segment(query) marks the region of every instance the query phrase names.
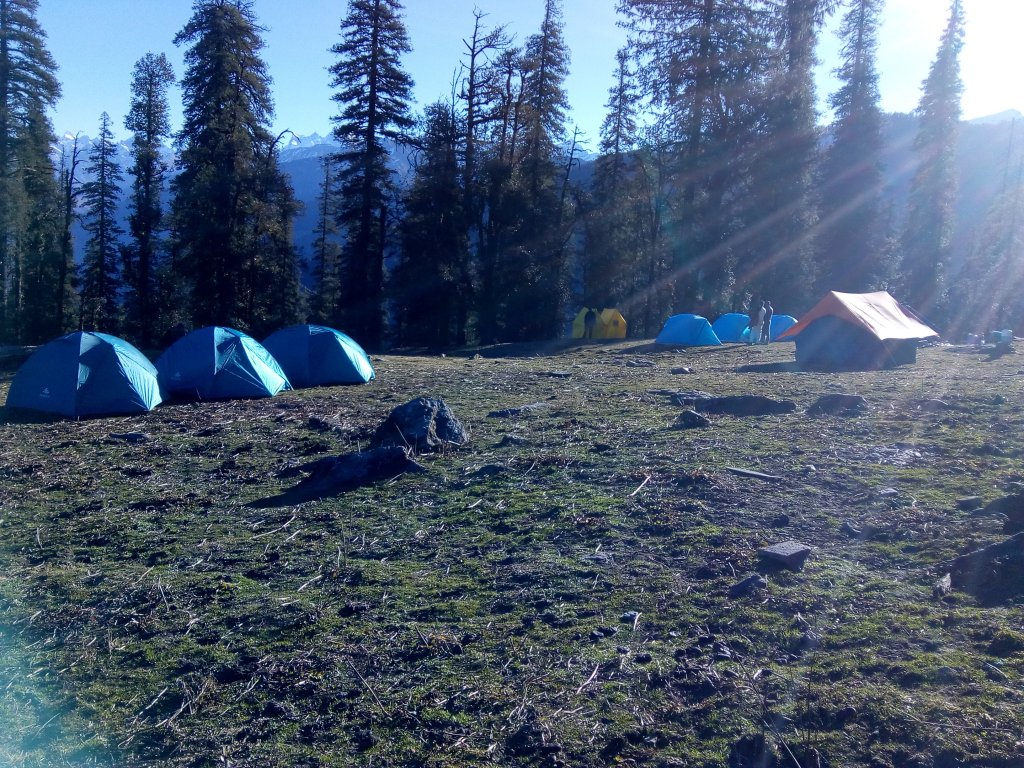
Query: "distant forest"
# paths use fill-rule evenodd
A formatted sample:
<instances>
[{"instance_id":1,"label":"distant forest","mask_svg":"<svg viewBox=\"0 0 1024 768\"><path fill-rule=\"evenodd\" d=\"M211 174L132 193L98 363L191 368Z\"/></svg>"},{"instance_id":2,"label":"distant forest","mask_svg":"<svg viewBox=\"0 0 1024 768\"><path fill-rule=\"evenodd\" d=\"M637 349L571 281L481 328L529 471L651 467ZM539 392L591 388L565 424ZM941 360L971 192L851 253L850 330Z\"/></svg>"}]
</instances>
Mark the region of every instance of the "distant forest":
<instances>
[{"instance_id":1,"label":"distant forest","mask_svg":"<svg viewBox=\"0 0 1024 768\"><path fill-rule=\"evenodd\" d=\"M103 112L95 140L58 145L47 113L61 97L61 84L37 17L38 0L0 0L0 344L36 344L75 329L105 331L152 350L189 328L216 323L261 336L295 322L318 322L346 331L369 349L401 346L439 349L468 344L540 340L564 334L567 321L580 306L619 307L635 337L653 336L670 314L686 311L713 317L768 297L781 312L798 315L827 291L888 290L947 335L1013 326L1024 314L1020 222L1021 156L1009 129L980 210L974 199L969 237L956 229L963 206L958 148L963 146L959 60L964 34L963 0L954 0L913 117L882 115L875 64L881 0L618 0L629 42L616 56L596 158L585 157L570 124L565 86L571 55L564 41L560 0L546 0L543 24L521 44L479 11L465 21L464 47L451 55L459 75L451 98L412 113L412 78L401 63L410 46L400 0L349 0L332 50L333 136L338 146L320 159L317 199L303 208L280 158L285 137L272 134L273 101L252 0L194 0L191 19L172 39L185 50L183 73L174 73L165 54L149 53L135 64L125 128L131 136L129 163L121 162L111 117ZM834 14L842 46L830 126L820 126L813 80L816 41ZM167 93L176 81L182 86L183 126L173 134ZM910 168L892 169L892 134L903 132ZM311 243L299 249L294 228L298 215L315 218Z\"/></svg>"}]
</instances>

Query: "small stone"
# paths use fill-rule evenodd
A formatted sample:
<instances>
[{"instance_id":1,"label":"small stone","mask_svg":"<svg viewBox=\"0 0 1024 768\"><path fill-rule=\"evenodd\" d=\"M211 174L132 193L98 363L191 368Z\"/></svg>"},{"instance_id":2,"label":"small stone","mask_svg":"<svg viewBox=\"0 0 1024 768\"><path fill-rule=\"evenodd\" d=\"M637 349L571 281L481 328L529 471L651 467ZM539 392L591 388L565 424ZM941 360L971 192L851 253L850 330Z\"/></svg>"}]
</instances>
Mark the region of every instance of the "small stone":
<instances>
[{"instance_id":1,"label":"small stone","mask_svg":"<svg viewBox=\"0 0 1024 768\"><path fill-rule=\"evenodd\" d=\"M955 669L949 666L943 666L936 669L935 674L936 680L941 683L952 683L959 682L960 678L960 673Z\"/></svg>"},{"instance_id":2,"label":"small stone","mask_svg":"<svg viewBox=\"0 0 1024 768\"><path fill-rule=\"evenodd\" d=\"M770 521L770 525L776 528L785 527L789 525L791 521L789 516L785 513L781 513Z\"/></svg>"},{"instance_id":3,"label":"small stone","mask_svg":"<svg viewBox=\"0 0 1024 768\"><path fill-rule=\"evenodd\" d=\"M590 633L589 637L592 641L597 642L602 640L606 637L603 632L599 630L595 630Z\"/></svg>"},{"instance_id":4,"label":"small stone","mask_svg":"<svg viewBox=\"0 0 1024 768\"><path fill-rule=\"evenodd\" d=\"M653 656L649 653L644 652L636 655L634 660L639 664L649 664L653 660Z\"/></svg>"},{"instance_id":5,"label":"small stone","mask_svg":"<svg viewBox=\"0 0 1024 768\"><path fill-rule=\"evenodd\" d=\"M787 541L759 549L758 554L762 560L780 565L788 569L796 571L801 570L806 559L812 551L809 546L793 541Z\"/></svg>"},{"instance_id":6,"label":"small stone","mask_svg":"<svg viewBox=\"0 0 1024 768\"><path fill-rule=\"evenodd\" d=\"M891 497L899 495L899 491L895 488L889 487L878 489L877 494L882 497Z\"/></svg>"},{"instance_id":7,"label":"small stone","mask_svg":"<svg viewBox=\"0 0 1024 768\"><path fill-rule=\"evenodd\" d=\"M955 502L957 509L968 511L972 511L982 507L982 498L979 496L971 496L958 499Z\"/></svg>"},{"instance_id":8,"label":"small stone","mask_svg":"<svg viewBox=\"0 0 1024 768\"><path fill-rule=\"evenodd\" d=\"M691 409L680 412L672 426L675 429L683 429L706 428L712 426L712 422L706 417Z\"/></svg>"},{"instance_id":9,"label":"small stone","mask_svg":"<svg viewBox=\"0 0 1024 768\"><path fill-rule=\"evenodd\" d=\"M609 626L603 626L599 627L597 631L601 632L603 636L608 637L612 637L618 633L618 628Z\"/></svg>"},{"instance_id":10,"label":"small stone","mask_svg":"<svg viewBox=\"0 0 1024 768\"><path fill-rule=\"evenodd\" d=\"M765 589L768 585L768 581L763 575L756 573L752 573L739 582L731 586L729 592L730 597L739 597L760 589Z\"/></svg>"},{"instance_id":11,"label":"small stone","mask_svg":"<svg viewBox=\"0 0 1024 768\"><path fill-rule=\"evenodd\" d=\"M672 374L679 375L691 374L694 371L689 367L682 367L673 368L671 371Z\"/></svg>"},{"instance_id":12,"label":"small stone","mask_svg":"<svg viewBox=\"0 0 1024 768\"><path fill-rule=\"evenodd\" d=\"M863 413L868 409L867 401L863 396L848 394L829 394L822 396L806 410L809 415L827 414L832 415L855 415Z\"/></svg>"},{"instance_id":13,"label":"small stone","mask_svg":"<svg viewBox=\"0 0 1024 768\"><path fill-rule=\"evenodd\" d=\"M640 613L636 611L628 611L623 613L619 620L622 622L631 624L635 623L638 618Z\"/></svg>"}]
</instances>

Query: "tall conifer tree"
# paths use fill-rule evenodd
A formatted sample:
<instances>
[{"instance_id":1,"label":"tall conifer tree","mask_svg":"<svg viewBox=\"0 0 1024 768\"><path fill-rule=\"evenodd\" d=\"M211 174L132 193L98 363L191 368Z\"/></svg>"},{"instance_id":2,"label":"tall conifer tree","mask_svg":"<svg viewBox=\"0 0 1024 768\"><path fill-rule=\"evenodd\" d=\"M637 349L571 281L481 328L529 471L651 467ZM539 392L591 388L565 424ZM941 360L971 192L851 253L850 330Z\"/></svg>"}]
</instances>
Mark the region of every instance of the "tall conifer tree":
<instances>
[{"instance_id":1,"label":"tall conifer tree","mask_svg":"<svg viewBox=\"0 0 1024 768\"><path fill-rule=\"evenodd\" d=\"M92 178L81 188L81 199L84 207L83 226L88 235L82 269L82 283L80 321L83 329L115 333L119 332L119 314L120 273L118 266L123 231L117 221L117 210L123 173L117 159L117 148L110 127L110 116L105 112L101 115L100 131L88 155L89 162L86 169Z\"/></svg>"},{"instance_id":2,"label":"tall conifer tree","mask_svg":"<svg viewBox=\"0 0 1024 768\"><path fill-rule=\"evenodd\" d=\"M829 290L856 292L878 289L887 269L886 240L881 209L883 180L880 155L882 147L880 97L875 65L879 17L885 0L852 0L838 30L842 45L840 66L834 70L841 84L829 102L834 111L832 142L825 155L822 173L822 215L819 239L819 259L817 295Z\"/></svg>"},{"instance_id":3,"label":"tall conifer tree","mask_svg":"<svg viewBox=\"0 0 1024 768\"><path fill-rule=\"evenodd\" d=\"M401 227L402 259L395 276L395 293L400 311L401 335L404 342L437 348L464 343L471 291L468 252L468 243L462 206L463 201L459 155L461 129L451 104L437 102L426 109L423 134L419 142L422 148L412 185L406 197L405 214Z\"/></svg>"},{"instance_id":4,"label":"tall conifer tree","mask_svg":"<svg viewBox=\"0 0 1024 768\"><path fill-rule=\"evenodd\" d=\"M59 194L50 153L54 135L46 112L61 96L56 74L57 67L46 47L45 34L37 20L38 0L0 0L0 340L37 342L62 331L58 310L68 286L60 283L61 255L59 240Z\"/></svg>"},{"instance_id":5,"label":"tall conifer tree","mask_svg":"<svg viewBox=\"0 0 1024 768\"><path fill-rule=\"evenodd\" d=\"M827 14L834 9L837 0L780 0L769 16L769 28L776 41L767 82L767 92L759 95L764 101L764 134L759 142L749 199L752 204L747 226L756 233L745 250L743 273L748 281L745 286L756 296L768 296L779 307L798 307L809 298L815 264L815 234L818 214L814 180L818 158L818 136L813 73L818 32Z\"/></svg>"},{"instance_id":6,"label":"tall conifer tree","mask_svg":"<svg viewBox=\"0 0 1024 768\"><path fill-rule=\"evenodd\" d=\"M341 263L342 306L333 307L332 318L364 344L375 347L383 341L385 262L391 223L391 203L396 190L393 173L388 164L389 150L386 140L402 142L413 123L409 111L413 82L401 66L401 56L411 49L402 17L403 6L399 0L349 0L348 11L341 23L341 40L330 49L339 59L330 69L334 100L341 111L332 118L334 135L344 146L338 156L339 225L346 231Z\"/></svg>"},{"instance_id":7,"label":"tall conifer tree","mask_svg":"<svg viewBox=\"0 0 1024 768\"><path fill-rule=\"evenodd\" d=\"M650 104L664 116L658 138L666 144L654 153L679 189L673 209L667 211L660 228L671 237L673 302L677 310L705 309L711 312L731 291L739 248L733 239L744 226L738 201L750 198L749 175L751 149L760 146L757 129L764 114L756 86L766 78L769 37L762 4L741 0L621 0L619 5L632 36L632 52L636 60L638 81Z\"/></svg>"},{"instance_id":8,"label":"tall conifer tree","mask_svg":"<svg viewBox=\"0 0 1024 768\"><path fill-rule=\"evenodd\" d=\"M295 215L294 195L277 162L276 139L268 130L273 113L269 76L261 56L263 43L250 0L196 0L191 19L175 38L176 45L190 44L185 56L186 72L183 80L184 124L177 138L180 172L173 182L174 267L192 299L190 319L197 325L229 324L257 334L278 324L277 305L270 307L265 299L267 289L286 272L291 286L298 268L293 245L280 235L283 223ZM292 312L296 311L294 300L289 302Z\"/></svg>"},{"instance_id":9,"label":"tall conifer tree","mask_svg":"<svg viewBox=\"0 0 1024 768\"><path fill-rule=\"evenodd\" d=\"M131 86L132 98L130 110L125 119L125 127L133 133L131 153L134 160L129 172L132 178L132 185L129 220L131 244L125 248L124 273L127 291L126 302L126 332L147 348L158 338L160 320L159 316L158 277L161 265L160 258L163 247L160 236L163 225L163 210L161 198L168 168L162 157L163 143L171 134L167 91L174 81L173 70L165 54L148 53L136 63Z\"/></svg>"},{"instance_id":10,"label":"tall conifer tree","mask_svg":"<svg viewBox=\"0 0 1024 768\"><path fill-rule=\"evenodd\" d=\"M923 93L916 111L920 126L915 141L918 166L911 185L907 216L902 243L903 258L900 279L902 298L920 313L936 322L935 317L942 304L949 261L957 187L955 152L959 129L963 86L960 76L959 56L963 45L965 19L962 0L952 0L947 24L935 59L923 84Z\"/></svg>"}]
</instances>

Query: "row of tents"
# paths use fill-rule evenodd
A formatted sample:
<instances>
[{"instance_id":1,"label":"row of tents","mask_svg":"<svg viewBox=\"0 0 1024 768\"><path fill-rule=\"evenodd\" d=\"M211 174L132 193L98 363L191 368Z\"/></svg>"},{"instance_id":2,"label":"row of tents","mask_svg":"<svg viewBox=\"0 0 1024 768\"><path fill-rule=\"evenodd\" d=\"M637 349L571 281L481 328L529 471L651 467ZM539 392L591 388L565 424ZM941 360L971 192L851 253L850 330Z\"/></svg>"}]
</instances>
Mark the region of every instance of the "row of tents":
<instances>
[{"instance_id":1,"label":"row of tents","mask_svg":"<svg viewBox=\"0 0 1024 768\"><path fill-rule=\"evenodd\" d=\"M937 338L939 334L885 291L859 294L830 292L799 320L789 315L774 314L770 323L769 340L774 341L795 341L797 364L806 369L831 370L883 368L916 361L916 349L922 340ZM743 313L725 313L711 323L703 316L685 313L669 317L654 341L659 344L679 346L716 346L730 342L750 341L749 316ZM600 312L592 338L597 339L625 338L626 323L617 309L605 309ZM573 338L583 338L586 308L577 315L573 325Z\"/></svg>"},{"instance_id":2,"label":"row of tents","mask_svg":"<svg viewBox=\"0 0 1024 768\"><path fill-rule=\"evenodd\" d=\"M681 314L670 317L666 322L654 341L660 344L694 346L716 346L726 342L745 342L750 340L749 318L747 314L739 313L727 313L720 316L712 323L702 316L691 314ZM788 315L774 315L770 322L770 341L778 341L783 334L797 323L796 319Z\"/></svg>"},{"instance_id":3,"label":"row of tents","mask_svg":"<svg viewBox=\"0 0 1024 768\"><path fill-rule=\"evenodd\" d=\"M122 338L103 333L82 331L65 335L38 348L18 370L8 392L6 406L52 413L73 418L147 412L168 399L221 399L271 397L287 389L343 384L363 384L376 377L370 359L359 344L341 331L318 325L294 325L271 334L261 343L239 330L213 325L190 332L173 343L153 364L142 352Z\"/></svg>"}]
</instances>

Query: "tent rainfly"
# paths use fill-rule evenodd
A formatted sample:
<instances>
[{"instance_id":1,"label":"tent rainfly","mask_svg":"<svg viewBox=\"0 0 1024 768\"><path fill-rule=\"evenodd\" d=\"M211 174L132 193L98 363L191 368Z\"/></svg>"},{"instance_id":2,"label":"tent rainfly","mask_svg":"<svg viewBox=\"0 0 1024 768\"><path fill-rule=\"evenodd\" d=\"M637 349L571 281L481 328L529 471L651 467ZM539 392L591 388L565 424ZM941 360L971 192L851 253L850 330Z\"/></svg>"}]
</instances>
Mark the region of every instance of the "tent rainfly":
<instances>
[{"instance_id":1,"label":"tent rainfly","mask_svg":"<svg viewBox=\"0 0 1024 768\"><path fill-rule=\"evenodd\" d=\"M609 308L600 310L595 309L597 316L592 339L622 339L626 337L627 331L627 324L623 316L617 309ZM577 314L572 323L571 337L575 339L582 339L585 335L585 318L588 308L584 307Z\"/></svg>"},{"instance_id":2,"label":"tent rainfly","mask_svg":"<svg viewBox=\"0 0 1024 768\"><path fill-rule=\"evenodd\" d=\"M363 348L349 336L335 329L318 325L294 325L275 332L263 340L263 345L280 365L292 386L297 388L346 384L365 384L376 376L370 360Z\"/></svg>"},{"instance_id":3,"label":"tent rainfly","mask_svg":"<svg viewBox=\"0 0 1024 768\"><path fill-rule=\"evenodd\" d=\"M172 344L155 363L164 395L202 399L254 398L272 396L291 387L288 379L275 359L259 342L242 332L227 327L209 326L189 333Z\"/></svg>"},{"instance_id":4,"label":"tent rainfly","mask_svg":"<svg viewBox=\"0 0 1024 768\"><path fill-rule=\"evenodd\" d=\"M743 335L749 326L749 316L744 313L726 313L719 316L712 324L712 329L721 342L737 342L744 340Z\"/></svg>"},{"instance_id":5,"label":"tent rainfly","mask_svg":"<svg viewBox=\"0 0 1024 768\"><path fill-rule=\"evenodd\" d=\"M74 418L92 416L140 413L149 411L161 402L157 371L145 355L127 341L111 335L95 332L75 332L53 340L36 350L20 368L11 384L6 401L7 407L35 410Z\"/></svg>"},{"instance_id":6,"label":"tent rainfly","mask_svg":"<svg viewBox=\"0 0 1024 768\"><path fill-rule=\"evenodd\" d=\"M693 314L679 314L671 317L667 320L655 340L659 344L689 346L718 346L722 343L706 318Z\"/></svg>"},{"instance_id":7,"label":"tent rainfly","mask_svg":"<svg viewBox=\"0 0 1024 768\"><path fill-rule=\"evenodd\" d=\"M922 339L938 337L938 333L904 310L889 293L881 291L861 294L830 292L824 297L790 329L781 334L780 341L795 338L797 363L803 368L823 370L854 370L875 369L915 362L918 343Z\"/></svg>"}]
</instances>

